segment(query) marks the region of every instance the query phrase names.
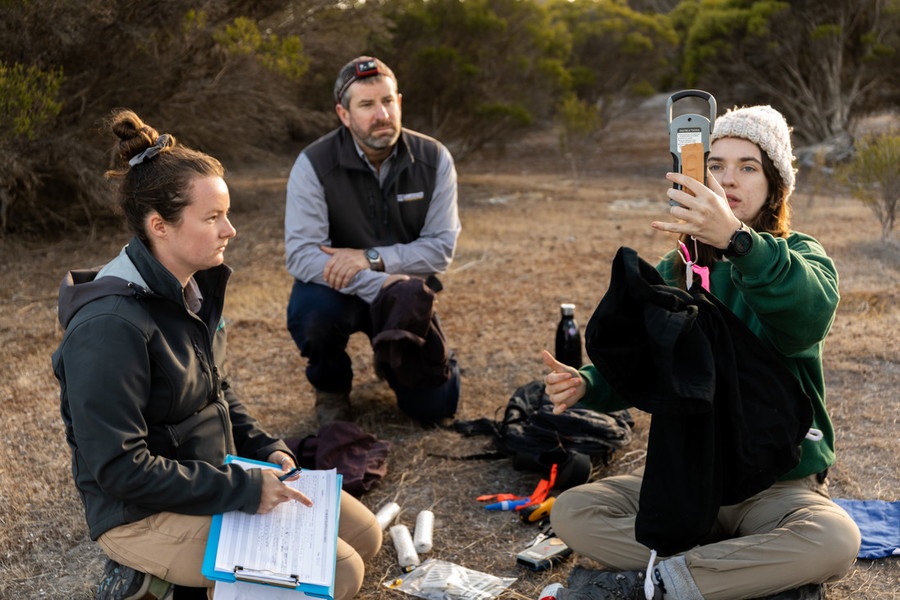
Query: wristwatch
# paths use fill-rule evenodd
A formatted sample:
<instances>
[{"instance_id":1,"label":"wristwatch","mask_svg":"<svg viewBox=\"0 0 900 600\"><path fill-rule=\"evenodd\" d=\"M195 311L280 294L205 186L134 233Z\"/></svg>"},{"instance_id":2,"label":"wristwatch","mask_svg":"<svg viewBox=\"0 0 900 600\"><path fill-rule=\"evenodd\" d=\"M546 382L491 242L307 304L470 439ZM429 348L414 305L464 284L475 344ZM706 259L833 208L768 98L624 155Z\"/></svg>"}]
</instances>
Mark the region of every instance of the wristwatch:
<instances>
[{"instance_id":1,"label":"wristwatch","mask_svg":"<svg viewBox=\"0 0 900 600\"><path fill-rule=\"evenodd\" d=\"M365 251L365 255L369 263L370 269L376 271L384 271L384 264L379 252L375 248L370 248Z\"/></svg>"},{"instance_id":2,"label":"wristwatch","mask_svg":"<svg viewBox=\"0 0 900 600\"><path fill-rule=\"evenodd\" d=\"M749 229L744 223L741 223L741 227L735 231L731 238L727 247L724 252L725 256L732 257L740 257L745 256L751 251L753 243L753 239Z\"/></svg>"}]
</instances>

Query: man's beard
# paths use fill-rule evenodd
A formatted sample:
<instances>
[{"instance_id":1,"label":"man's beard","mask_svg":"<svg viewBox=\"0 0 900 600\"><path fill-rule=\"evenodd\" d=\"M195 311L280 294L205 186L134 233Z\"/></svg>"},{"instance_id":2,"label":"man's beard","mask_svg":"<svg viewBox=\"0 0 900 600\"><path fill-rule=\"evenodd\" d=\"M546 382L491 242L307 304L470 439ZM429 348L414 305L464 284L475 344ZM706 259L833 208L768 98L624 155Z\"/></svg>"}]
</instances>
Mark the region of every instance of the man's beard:
<instances>
[{"instance_id":1,"label":"man's beard","mask_svg":"<svg viewBox=\"0 0 900 600\"><path fill-rule=\"evenodd\" d=\"M390 122L383 122L373 126L370 131L387 127L391 127L394 131L389 135L374 135L368 132L362 140L365 145L371 148L380 150L388 148L394 145L399 137L400 133L400 128L395 126Z\"/></svg>"}]
</instances>

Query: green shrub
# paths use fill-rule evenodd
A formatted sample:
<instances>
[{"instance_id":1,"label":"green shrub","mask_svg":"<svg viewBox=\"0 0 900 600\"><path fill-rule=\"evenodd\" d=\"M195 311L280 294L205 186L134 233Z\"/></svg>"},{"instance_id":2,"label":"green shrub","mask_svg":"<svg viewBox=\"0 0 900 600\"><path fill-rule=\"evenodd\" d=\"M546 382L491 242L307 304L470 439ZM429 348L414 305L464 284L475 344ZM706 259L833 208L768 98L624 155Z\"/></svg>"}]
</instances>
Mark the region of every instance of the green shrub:
<instances>
[{"instance_id":1,"label":"green shrub","mask_svg":"<svg viewBox=\"0 0 900 600\"><path fill-rule=\"evenodd\" d=\"M852 195L866 204L873 210L881 225L882 240L886 240L890 235L896 222L898 198L900 194L900 135L895 130L882 133L866 135L857 142L854 155L850 162L843 166L838 173L841 179L850 187Z\"/></svg>"},{"instance_id":2,"label":"green shrub","mask_svg":"<svg viewBox=\"0 0 900 600\"><path fill-rule=\"evenodd\" d=\"M603 120L595 104L579 98L573 94L568 94L558 108L558 120L561 126L561 149L564 153L574 151L579 142L583 142L589 139L601 128Z\"/></svg>"},{"instance_id":3,"label":"green shrub","mask_svg":"<svg viewBox=\"0 0 900 600\"><path fill-rule=\"evenodd\" d=\"M40 126L58 115L63 105L56 99L63 79L62 68L52 71L44 71L33 65L26 66L20 63L9 64L0 60L0 136L26 137L29 141L34 138Z\"/></svg>"},{"instance_id":4,"label":"green shrub","mask_svg":"<svg viewBox=\"0 0 900 600\"><path fill-rule=\"evenodd\" d=\"M295 81L300 81L309 67L310 59L303 54L303 48L299 36L291 35L281 38L272 32L262 32L254 21L245 17L238 17L213 36L216 42L222 45L229 53L254 57L269 71Z\"/></svg>"}]
</instances>

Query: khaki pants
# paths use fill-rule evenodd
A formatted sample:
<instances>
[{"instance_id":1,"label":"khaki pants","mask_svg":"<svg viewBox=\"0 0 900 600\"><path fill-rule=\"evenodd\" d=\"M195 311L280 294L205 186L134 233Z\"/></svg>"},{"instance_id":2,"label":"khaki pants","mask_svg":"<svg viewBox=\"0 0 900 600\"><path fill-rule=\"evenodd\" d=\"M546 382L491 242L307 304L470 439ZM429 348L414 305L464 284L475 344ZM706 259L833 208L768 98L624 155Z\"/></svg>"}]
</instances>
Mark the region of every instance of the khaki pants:
<instances>
[{"instance_id":1,"label":"khaki pants","mask_svg":"<svg viewBox=\"0 0 900 600\"><path fill-rule=\"evenodd\" d=\"M194 516L162 512L136 522L114 528L101 535L98 542L106 554L115 561L181 586L208 588L208 597L212 598L214 582L200 574L211 521L210 516ZM380 548L383 534L373 514L353 496L342 491L335 585L335 600L346 600L353 597L360 589L364 574L364 561L374 556Z\"/></svg>"},{"instance_id":2,"label":"khaki pants","mask_svg":"<svg viewBox=\"0 0 900 600\"><path fill-rule=\"evenodd\" d=\"M813 477L779 483L741 503L721 508L708 541L680 555L704 600L731 600L760 597L811 583L821 583L841 578L853 564L860 545L860 531L846 512L829 499L826 485ZM559 496L552 509L551 518L553 529L573 550L590 557L615 570L644 570L651 550L635 540L635 519L638 509L642 472L632 474L610 477L570 489Z\"/></svg>"}]
</instances>

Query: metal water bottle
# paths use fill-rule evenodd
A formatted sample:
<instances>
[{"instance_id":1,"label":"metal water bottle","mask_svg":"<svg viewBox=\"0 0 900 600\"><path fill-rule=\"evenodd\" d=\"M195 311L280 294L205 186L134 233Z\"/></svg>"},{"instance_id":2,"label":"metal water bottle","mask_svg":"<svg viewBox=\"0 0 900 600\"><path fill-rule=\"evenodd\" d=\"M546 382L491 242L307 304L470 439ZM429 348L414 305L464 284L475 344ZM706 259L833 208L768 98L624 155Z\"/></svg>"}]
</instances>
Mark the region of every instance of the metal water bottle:
<instances>
[{"instance_id":1,"label":"metal water bottle","mask_svg":"<svg viewBox=\"0 0 900 600\"><path fill-rule=\"evenodd\" d=\"M556 359L560 362L578 369L582 366L582 344L580 331L574 316L575 305L570 303L562 303L560 307L561 317L556 331L555 350Z\"/></svg>"}]
</instances>

